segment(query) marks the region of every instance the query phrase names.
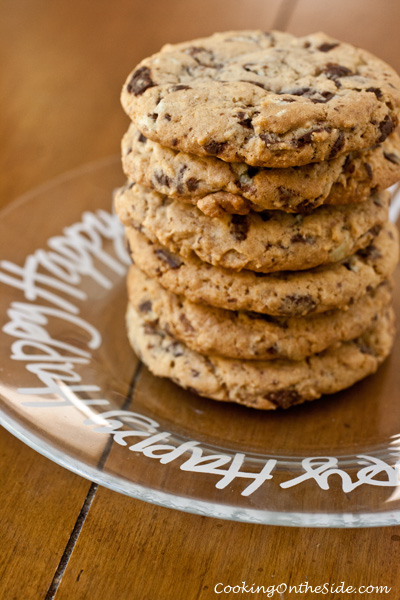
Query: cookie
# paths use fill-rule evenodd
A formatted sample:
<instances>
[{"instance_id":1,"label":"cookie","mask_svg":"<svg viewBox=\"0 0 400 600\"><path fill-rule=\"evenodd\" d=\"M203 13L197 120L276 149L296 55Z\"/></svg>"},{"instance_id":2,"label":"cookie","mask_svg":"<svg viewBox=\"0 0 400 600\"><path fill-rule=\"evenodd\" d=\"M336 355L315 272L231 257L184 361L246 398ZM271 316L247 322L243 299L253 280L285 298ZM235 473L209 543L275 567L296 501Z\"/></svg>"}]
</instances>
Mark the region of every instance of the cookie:
<instances>
[{"instance_id":1,"label":"cookie","mask_svg":"<svg viewBox=\"0 0 400 600\"><path fill-rule=\"evenodd\" d=\"M397 125L400 106L400 79L391 67L367 52L319 33L297 38L287 33L252 31L230 31L183 43L165 46L156 54L143 60L128 77L123 87L121 99L124 109L143 135L166 146L203 156L216 156L228 162L244 162L252 166L285 167L329 160L337 156L382 143Z\"/></svg>"},{"instance_id":2,"label":"cookie","mask_svg":"<svg viewBox=\"0 0 400 600\"><path fill-rule=\"evenodd\" d=\"M361 379L374 372L388 355L392 346L394 337L394 317L392 309L387 309L374 325L355 340L341 343L319 354L315 354L305 360L297 361L280 360L272 361L243 361L214 356L205 356L188 348L168 334L154 326L148 325L130 304L127 313L127 324L129 340L133 348L139 357L155 375L170 378L179 385L201 395L218 400L234 402L261 409L287 408L294 405L345 389Z\"/></svg>"},{"instance_id":3,"label":"cookie","mask_svg":"<svg viewBox=\"0 0 400 600\"><path fill-rule=\"evenodd\" d=\"M323 206L304 216L275 211L253 212L247 215L224 215L218 219L205 215L196 207L168 197L137 184L131 184L115 193L115 209L123 224L140 230L152 241L185 258L196 256L201 260L210 264L238 271L245 269L264 273L288 270L303 270L343 260L359 249L367 246L387 219L390 193L382 192L359 204L337 207Z\"/></svg>"},{"instance_id":4,"label":"cookie","mask_svg":"<svg viewBox=\"0 0 400 600\"><path fill-rule=\"evenodd\" d=\"M283 272L268 274L257 273L248 270L237 272L207 264L194 257L183 258L150 241L146 236L133 228L126 228L126 234L133 262L151 278L156 280L166 289L176 294L184 296L193 302L202 303L230 310L244 310L279 316L298 316L323 312L347 306L391 276L398 259L398 239L397 228L388 222L367 248L358 251L350 257L339 263L299 272Z\"/></svg>"},{"instance_id":5,"label":"cookie","mask_svg":"<svg viewBox=\"0 0 400 600\"><path fill-rule=\"evenodd\" d=\"M195 205L209 216L220 216L226 212L234 214L247 214L250 210L282 210L286 212L307 212L323 204L337 205L364 201L375 191L387 188L400 179L400 137L396 129L383 143L370 149L357 151L324 162L279 169L256 168L242 163L227 163L215 157L200 157L163 146L145 138L132 123L122 141L122 162L124 171L128 178L168 196L178 198Z\"/></svg>"},{"instance_id":6,"label":"cookie","mask_svg":"<svg viewBox=\"0 0 400 600\"><path fill-rule=\"evenodd\" d=\"M232 358L252 360L275 360L281 358L292 360L301 360L308 356L322 351L340 341L348 341L361 335L388 306L392 298L390 282L386 281L351 305L348 310L338 310L307 317L282 318L241 311L230 311L193 303L182 296L178 296L162 288L158 282L149 278L133 264L129 272L127 281L129 301L144 322L157 328L171 335L189 348L202 354L215 354Z\"/></svg>"}]
</instances>

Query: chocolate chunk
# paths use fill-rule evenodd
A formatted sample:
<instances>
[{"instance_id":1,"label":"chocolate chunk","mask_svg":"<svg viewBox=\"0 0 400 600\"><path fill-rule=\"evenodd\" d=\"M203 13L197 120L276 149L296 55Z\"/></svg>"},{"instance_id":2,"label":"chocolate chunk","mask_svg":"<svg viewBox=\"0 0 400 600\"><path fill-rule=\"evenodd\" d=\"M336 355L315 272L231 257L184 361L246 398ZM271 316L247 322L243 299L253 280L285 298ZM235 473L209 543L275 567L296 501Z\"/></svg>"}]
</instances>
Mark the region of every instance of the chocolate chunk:
<instances>
[{"instance_id":1,"label":"chocolate chunk","mask_svg":"<svg viewBox=\"0 0 400 600\"><path fill-rule=\"evenodd\" d=\"M187 179L186 183L188 190L192 192L196 190L197 189L200 182L201 181L193 177Z\"/></svg>"},{"instance_id":2,"label":"chocolate chunk","mask_svg":"<svg viewBox=\"0 0 400 600\"><path fill-rule=\"evenodd\" d=\"M234 214L231 218L231 222L230 231L231 235L238 241L242 241L246 240L249 228L249 224L246 215L242 215Z\"/></svg>"},{"instance_id":3,"label":"chocolate chunk","mask_svg":"<svg viewBox=\"0 0 400 600\"><path fill-rule=\"evenodd\" d=\"M337 42L333 43L325 43L321 44L318 48L319 51L324 52L328 52L338 46L339 46L339 43Z\"/></svg>"},{"instance_id":4,"label":"chocolate chunk","mask_svg":"<svg viewBox=\"0 0 400 600\"><path fill-rule=\"evenodd\" d=\"M379 138L377 139L377 143L382 143L395 128L395 124L389 115L387 115L384 119L384 120L379 123L379 129L381 134Z\"/></svg>"},{"instance_id":5,"label":"chocolate chunk","mask_svg":"<svg viewBox=\"0 0 400 600\"><path fill-rule=\"evenodd\" d=\"M247 115L243 112L241 111L236 114L236 117L238 117L238 121L240 125L244 127L249 129L253 129L251 118L245 116Z\"/></svg>"},{"instance_id":6,"label":"chocolate chunk","mask_svg":"<svg viewBox=\"0 0 400 600\"><path fill-rule=\"evenodd\" d=\"M139 311L146 313L146 312L150 312L152 309L152 302L150 301L144 301L139 304Z\"/></svg>"},{"instance_id":7,"label":"chocolate chunk","mask_svg":"<svg viewBox=\"0 0 400 600\"><path fill-rule=\"evenodd\" d=\"M176 91L192 89L190 86L181 84L177 84L179 85L175 85L170 88L169 87L169 92L176 92Z\"/></svg>"},{"instance_id":8,"label":"chocolate chunk","mask_svg":"<svg viewBox=\"0 0 400 600\"><path fill-rule=\"evenodd\" d=\"M358 250L357 255L363 258L368 261L373 261L378 259L382 256L380 251L378 249L374 244L371 244L366 248Z\"/></svg>"},{"instance_id":9,"label":"chocolate chunk","mask_svg":"<svg viewBox=\"0 0 400 600\"><path fill-rule=\"evenodd\" d=\"M364 165L365 169L370 180L372 180L373 176L373 172L372 168L369 163L365 162Z\"/></svg>"},{"instance_id":10,"label":"chocolate chunk","mask_svg":"<svg viewBox=\"0 0 400 600\"><path fill-rule=\"evenodd\" d=\"M169 188L170 184L170 179L165 173L161 172L157 172L153 174L157 182L161 185L165 186Z\"/></svg>"},{"instance_id":11,"label":"chocolate chunk","mask_svg":"<svg viewBox=\"0 0 400 600\"><path fill-rule=\"evenodd\" d=\"M280 309L284 314L291 315L304 315L308 314L313 311L317 304L314 298L309 294L299 294L295 293L295 294L288 295L282 300L281 304Z\"/></svg>"},{"instance_id":12,"label":"chocolate chunk","mask_svg":"<svg viewBox=\"0 0 400 600\"><path fill-rule=\"evenodd\" d=\"M276 139L273 134L268 134L264 133L266 134L260 134L259 136L262 140L266 146L267 146L271 145L275 143Z\"/></svg>"},{"instance_id":13,"label":"chocolate chunk","mask_svg":"<svg viewBox=\"0 0 400 600\"><path fill-rule=\"evenodd\" d=\"M344 132L340 130L337 138L331 149L328 159L332 159L339 154L344 145Z\"/></svg>"},{"instance_id":14,"label":"chocolate chunk","mask_svg":"<svg viewBox=\"0 0 400 600\"><path fill-rule=\"evenodd\" d=\"M333 92L326 91L322 91L324 92L320 92L321 98L316 97L312 98L311 99L312 102L317 103L325 103L332 99L333 98L335 94L331 93Z\"/></svg>"},{"instance_id":15,"label":"chocolate chunk","mask_svg":"<svg viewBox=\"0 0 400 600\"><path fill-rule=\"evenodd\" d=\"M271 392L264 396L264 398L272 403L276 406L284 409L289 407L302 401L303 399L301 395L295 390L284 389L282 390L278 390L274 392Z\"/></svg>"},{"instance_id":16,"label":"chocolate chunk","mask_svg":"<svg viewBox=\"0 0 400 600\"><path fill-rule=\"evenodd\" d=\"M334 63L328 63L323 70L318 69L316 73L318 75L323 72L327 77L327 78L333 80L337 88L341 88L341 84L339 80L342 77L353 75L352 71L345 66Z\"/></svg>"},{"instance_id":17,"label":"chocolate chunk","mask_svg":"<svg viewBox=\"0 0 400 600\"><path fill-rule=\"evenodd\" d=\"M284 92L292 95L301 96L305 96L309 97L310 95L314 95L315 92L316 91L309 87L304 87L302 88L291 90L288 92Z\"/></svg>"},{"instance_id":18,"label":"chocolate chunk","mask_svg":"<svg viewBox=\"0 0 400 600\"><path fill-rule=\"evenodd\" d=\"M138 96L144 93L148 89L156 85L152 80L150 76L151 72L149 68L144 66L134 72L130 81L127 86L127 91L132 94Z\"/></svg>"},{"instance_id":19,"label":"chocolate chunk","mask_svg":"<svg viewBox=\"0 0 400 600\"><path fill-rule=\"evenodd\" d=\"M329 79L333 79L353 75L353 72L348 68L342 65L334 63L328 63L325 67L323 71Z\"/></svg>"},{"instance_id":20,"label":"chocolate chunk","mask_svg":"<svg viewBox=\"0 0 400 600\"><path fill-rule=\"evenodd\" d=\"M293 143L297 147L301 147L312 142L313 136L313 132L311 131L305 134L299 138L295 139Z\"/></svg>"},{"instance_id":21,"label":"chocolate chunk","mask_svg":"<svg viewBox=\"0 0 400 600\"><path fill-rule=\"evenodd\" d=\"M394 164L399 165L400 163L400 157L393 153L391 153L383 152L385 159L393 163Z\"/></svg>"},{"instance_id":22,"label":"chocolate chunk","mask_svg":"<svg viewBox=\"0 0 400 600\"><path fill-rule=\"evenodd\" d=\"M183 263L177 256L170 253L167 250L163 249L156 249L155 252L156 255L165 262L173 269L176 269L180 267Z\"/></svg>"},{"instance_id":23,"label":"chocolate chunk","mask_svg":"<svg viewBox=\"0 0 400 600\"><path fill-rule=\"evenodd\" d=\"M366 89L367 92L371 92L375 94L377 98L377 99L381 99L383 95L381 90L378 88L374 87L370 87Z\"/></svg>"},{"instance_id":24,"label":"chocolate chunk","mask_svg":"<svg viewBox=\"0 0 400 600\"><path fill-rule=\"evenodd\" d=\"M138 141L142 143L146 143L147 139L141 132L138 138Z\"/></svg>"},{"instance_id":25,"label":"chocolate chunk","mask_svg":"<svg viewBox=\"0 0 400 600\"><path fill-rule=\"evenodd\" d=\"M211 155L217 155L221 153L225 147L226 146L226 142L221 142L211 141L206 144L203 147L206 152Z\"/></svg>"}]
</instances>

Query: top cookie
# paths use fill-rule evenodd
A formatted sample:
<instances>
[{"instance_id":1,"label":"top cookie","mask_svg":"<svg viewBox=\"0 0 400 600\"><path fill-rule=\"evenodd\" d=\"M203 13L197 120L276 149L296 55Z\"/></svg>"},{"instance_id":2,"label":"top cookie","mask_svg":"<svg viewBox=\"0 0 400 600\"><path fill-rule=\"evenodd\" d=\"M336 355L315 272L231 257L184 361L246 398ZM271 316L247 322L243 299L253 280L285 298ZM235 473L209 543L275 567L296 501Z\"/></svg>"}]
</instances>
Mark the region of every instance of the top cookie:
<instances>
[{"instance_id":1,"label":"top cookie","mask_svg":"<svg viewBox=\"0 0 400 600\"><path fill-rule=\"evenodd\" d=\"M397 125L400 108L400 79L391 67L367 52L319 33L300 38L281 32L242 31L221 33L181 44L164 46L160 52L142 61L126 81L122 93L122 103L126 112L145 136L162 144L199 155L216 156L228 162L243 162L256 166L286 167L331 159L338 155L382 143Z\"/></svg>"}]
</instances>

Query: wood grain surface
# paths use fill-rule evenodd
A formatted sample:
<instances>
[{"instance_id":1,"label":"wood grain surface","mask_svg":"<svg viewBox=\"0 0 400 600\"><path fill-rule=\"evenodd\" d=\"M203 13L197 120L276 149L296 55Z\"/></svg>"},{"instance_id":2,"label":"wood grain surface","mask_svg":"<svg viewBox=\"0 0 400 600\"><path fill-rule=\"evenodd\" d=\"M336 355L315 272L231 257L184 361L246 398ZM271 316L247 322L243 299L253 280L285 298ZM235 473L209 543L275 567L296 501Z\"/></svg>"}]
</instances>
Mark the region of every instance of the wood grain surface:
<instances>
[{"instance_id":1,"label":"wood grain surface","mask_svg":"<svg viewBox=\"0 0 400 600\"><path fill-rule=\"evenodd\" d=\"M233 585L246 581L248 585L298 584L307 580L314 585L344 581L351 585L388 585L393 591L386 596L356 594L358 598L400 598L399 566L400 548L400 527L353 530L303 529L242 524L186 514L147 504L101 488L61 469L3 431L0 435L0 600L81 600L95 598L102 600L189 600L241 596L214 593L217 582ZM138 61L167 42L179 41L221 30L252 28L284 28L301 35L318 29L371 50L400 70L399 36L400 10L397 0L339 0L324 2L317 0L153 0L81 1L1 0L0 55L2 78L0 89L0 205L4 205L26 191L74 167L119 152L120 139L128 123L119 104L119 92L126 75ZM266 597L244 593L241 597ZM30 225L26 222L19 235ZM301 594L301 598L319 597Z\"/></svg>"}]
</instances>

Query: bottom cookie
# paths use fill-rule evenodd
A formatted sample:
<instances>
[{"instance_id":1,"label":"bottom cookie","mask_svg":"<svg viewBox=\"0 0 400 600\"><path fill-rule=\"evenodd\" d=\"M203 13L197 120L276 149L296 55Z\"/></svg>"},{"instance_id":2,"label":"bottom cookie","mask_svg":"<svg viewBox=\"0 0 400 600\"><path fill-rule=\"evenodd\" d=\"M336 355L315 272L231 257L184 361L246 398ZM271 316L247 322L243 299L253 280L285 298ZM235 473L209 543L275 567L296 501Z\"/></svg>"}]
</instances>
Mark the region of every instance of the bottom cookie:
<instances>
[{"instance_id":1,"label":"bottom cookie","mask_svg":"<svg viewBox=\"0 0 400 600\"><path fill-rule=\"evenodd\" d=\"M390 352L394 338L394 313L390 307L371 327L355 340L341 343L321 353L300 361L278 360L272 362L237 360L214 356L206 356L191 350L171 336L145 322L129 303L127 313L127 325L129 341L138 356L156 376L169 378L179 385L197 394L221 401L230 401L260 409L287 408L294 405L345 389L370 374L374 373Z\"/></svg>"}]
</instances>

